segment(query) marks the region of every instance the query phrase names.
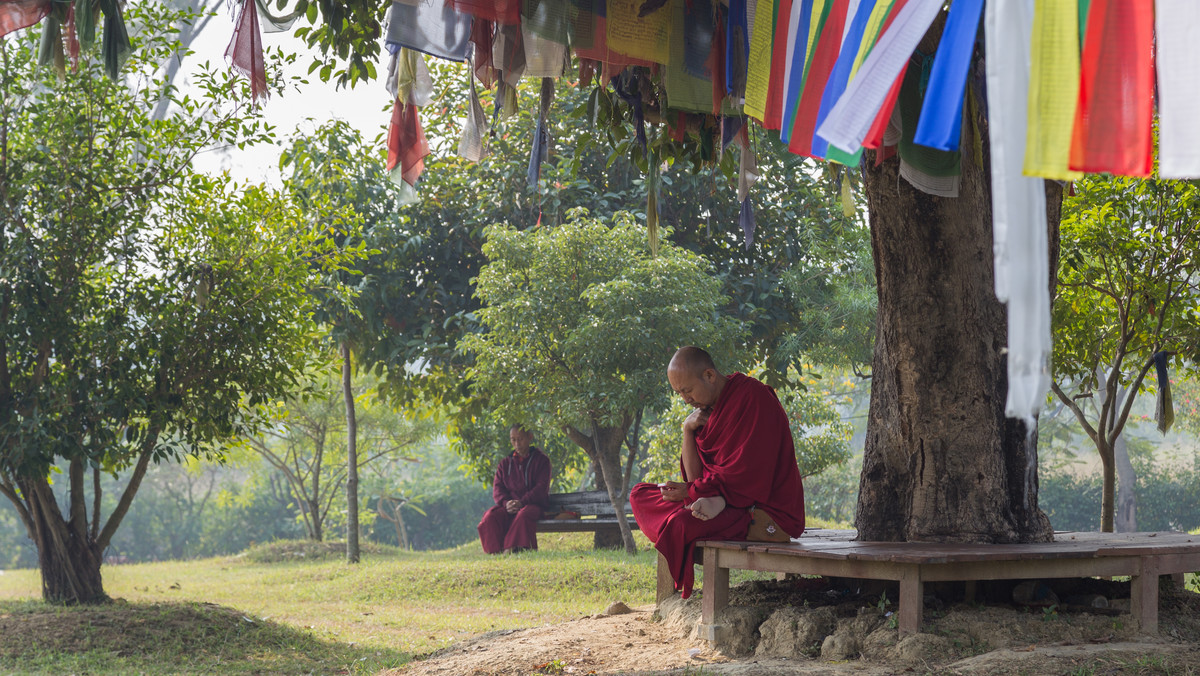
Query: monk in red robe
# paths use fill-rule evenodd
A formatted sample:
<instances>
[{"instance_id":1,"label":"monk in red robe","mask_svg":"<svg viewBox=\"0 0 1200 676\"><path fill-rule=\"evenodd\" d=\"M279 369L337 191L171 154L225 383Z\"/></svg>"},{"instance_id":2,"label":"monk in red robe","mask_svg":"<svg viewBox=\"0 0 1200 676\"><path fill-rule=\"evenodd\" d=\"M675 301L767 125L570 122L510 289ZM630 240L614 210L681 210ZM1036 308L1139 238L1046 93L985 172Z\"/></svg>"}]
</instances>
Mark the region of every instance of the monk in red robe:
<instances>
[{"instance_id":1,"label":"monk in red robe","mask_svg":"<svg viewBox=\"0 0 1200 676\"><path fill-rule=\"evenodd\" d=\"M514 424L510 429L510 441L514 450L512 454L500 461L494 476L493 495L496 505L485 512L477 530L484 550L488 554L509 553L526 549L537 549L536 525L548 503L551 468L550 459L539 449L532 446L533 434L519 424Z\"/></svg>"},{"instance_id":2,"label":"monk in red robe","mask_svg":"<svg viewBox=\"0 0 1200 676\"><path fill-rule=\"evenodd\" d=\"M684 347L675 354L668 367L668 379L674 391L695 409L683 423L681 466L684 482L640 483L631 490L630 503L638 525L668 562L677 590L688 599L694 583L694 542L706 539L746 540L751 524L751 509L770 535L800 537L805 525L803 491L788 418L772 388L739 372L726 376L717 370L710 355L698 347Z\"/></svg>"}]
</instances>

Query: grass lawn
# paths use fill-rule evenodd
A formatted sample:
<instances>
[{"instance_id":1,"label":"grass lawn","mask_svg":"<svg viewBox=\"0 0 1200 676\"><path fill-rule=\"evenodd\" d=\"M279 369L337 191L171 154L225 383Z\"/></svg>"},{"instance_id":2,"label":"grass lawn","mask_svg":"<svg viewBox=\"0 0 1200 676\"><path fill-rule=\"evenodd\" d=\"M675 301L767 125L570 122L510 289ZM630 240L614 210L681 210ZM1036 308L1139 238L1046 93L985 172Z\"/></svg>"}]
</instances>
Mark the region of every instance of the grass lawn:
<instances>
[{"instance_id":1,"label":"grass lawn","mask_svg":"<svg viewBox=\"0 0 1200 676\"><path fill-rule=\"evenodd\" d=\"M656 554L642 535L635 532L640 552L632 558L619 551L592 551L590 534L544 534L539 551L507 556L485 556L476 542L440 552L409 552L376 547L357 565L346 564L337 548L307 543L275 543L233 557L103 567L105 591L118 602L102 606L65 608L40 602L40 579L37 570L0 570L0 673L369 673L400 665L459 640L488 631L536 626L598 613L617 599L633 606L654 603ZM734 583L757 574L734 571Z\"/></svg>"}]
</instances>

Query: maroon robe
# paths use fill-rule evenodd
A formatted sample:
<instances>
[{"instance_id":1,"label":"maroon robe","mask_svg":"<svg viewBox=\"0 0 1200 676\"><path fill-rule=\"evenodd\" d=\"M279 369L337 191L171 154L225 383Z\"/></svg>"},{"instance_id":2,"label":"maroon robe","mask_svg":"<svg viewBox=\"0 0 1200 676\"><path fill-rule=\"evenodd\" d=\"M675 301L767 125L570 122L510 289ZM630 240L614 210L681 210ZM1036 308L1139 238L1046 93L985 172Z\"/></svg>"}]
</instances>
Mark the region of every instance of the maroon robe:
<instances>
[{"instance_id":1,"label":"maroon robe","mask_svg":"<svg viewBox=\"0 0 1200 676\"><path fill-rule=\"evenodd\" d=\"M524 460L514 452L500 462L494 475L493 494L496 505L485 512L478 526L478 531L483 549L488 554L498 553L508 549L537 549L536 524L548 503L549 486L551 477L551 464L549 458L536 447L531 447L530 452ZM505 502L516 499L522 502L522 508L515 514L507 513Z\"/></svg>"},{"instance_id":2,"label":"maroon robe","mask_svg":"<svg viewBox=\"0 0 1200 676\"><path fill-rule=\"evenodd\" d=\"M705 539L745 539L750 523L749 507L765 510L789 536L800 537L805 522L802 484L788 418L772 388L741 373L734 373L727 380L704 426L697 431L695 440L702 469L700 478L687 483L688 495L686 501L665 501L657 484L639 483L630 493L630 503L638 525L668 562L677 589L685 599L690 596L694 582L694 542ZM695 518L686 507L699 497L725 497L727 507L714 518L706 521Z\"/></svg>"}]
</instances>

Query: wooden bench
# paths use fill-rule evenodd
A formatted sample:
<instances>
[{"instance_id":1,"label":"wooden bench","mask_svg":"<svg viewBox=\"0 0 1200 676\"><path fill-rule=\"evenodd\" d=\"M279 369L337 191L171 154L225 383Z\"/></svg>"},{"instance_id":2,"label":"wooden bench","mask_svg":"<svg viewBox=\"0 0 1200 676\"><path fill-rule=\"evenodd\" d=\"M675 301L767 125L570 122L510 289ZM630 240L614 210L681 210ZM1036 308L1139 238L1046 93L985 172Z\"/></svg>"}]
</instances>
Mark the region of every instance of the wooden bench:
<instances>
[{"instance_id":1,"label":"wooden bench","mask_svg":"<svg viewBox=\"0 0 1200 676\"><path fill-rule=\"evenodd\" d=\"M737 541L702 541L697 544L696 562L703 564L702 633L713 640L716 614L728 604L730 569L895 581L899 583L898 625L901 636L921 631L925 581L963 581L969 585L980 580L1130 576L1131 580L1131 609L1143 633L1157 633L1159 576L1170 575L1181 583L1183 573L1200 571L1200 535L1172 532L1148 533L1056 532L1054 542L1027 544L951 544L908 542L857 542L855 531L813 529L785 544ZM660 603L674 593L670 575L660 555L657 596Z\"/></svg>"},{"instance_id":2,"label":"wooden bench","mask_svg":"<svg viewBox=\"0 0 1200 676\"><path fill-rule=\"evenodd\" d=\"M620 543L618 521L607 491L587 491L589 492L557 493L549 495L549 506L545 512L545 517L537 522L537 532L593 532L615 534L616 542ZM632 530L638 529L626 498L624 505L628 523ZM552 516L567 512L579 513L579 518L568 518L556 519Z\"/></svg>"}]
</instances>

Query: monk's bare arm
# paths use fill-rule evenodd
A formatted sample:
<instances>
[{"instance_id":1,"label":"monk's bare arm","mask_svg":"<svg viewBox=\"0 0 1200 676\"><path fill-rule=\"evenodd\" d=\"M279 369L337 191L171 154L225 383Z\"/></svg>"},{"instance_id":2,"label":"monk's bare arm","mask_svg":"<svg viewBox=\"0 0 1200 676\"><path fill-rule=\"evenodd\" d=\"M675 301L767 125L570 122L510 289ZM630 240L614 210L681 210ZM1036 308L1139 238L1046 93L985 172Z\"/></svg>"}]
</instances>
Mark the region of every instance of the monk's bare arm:
<instances>
[{"instance_id":1,"label":"monk's bare arm","mask_svg":"<svg viewBox=\"0 0 1200 676\"><path fill-rule=\"evenodd\" d=\"M684 430L681 452L682 462L685 474L685 481L690 482L700 478L702 471L702 466L697 452L695 440L695 433Z\"/></svg>"},{"instance_id":2,"label":"monk's bare arm","mask_svg":"<svg viewBox=\"0 0 1200 676\"><path fill-rule=\"evenodd\" d=\"M695 438L697 432L707 420L709 413L705 410L697 409L691 413L682 425L683 437L681 448L681 458L685 475L684 479L688 482L694 481L700 478L702 474L702 466L697 449Z\"/></svg>"}]
</instances>

